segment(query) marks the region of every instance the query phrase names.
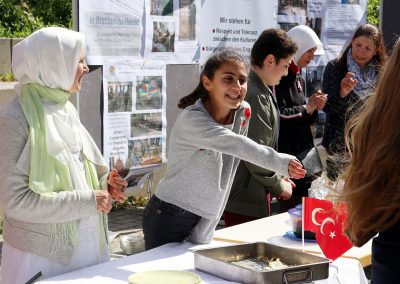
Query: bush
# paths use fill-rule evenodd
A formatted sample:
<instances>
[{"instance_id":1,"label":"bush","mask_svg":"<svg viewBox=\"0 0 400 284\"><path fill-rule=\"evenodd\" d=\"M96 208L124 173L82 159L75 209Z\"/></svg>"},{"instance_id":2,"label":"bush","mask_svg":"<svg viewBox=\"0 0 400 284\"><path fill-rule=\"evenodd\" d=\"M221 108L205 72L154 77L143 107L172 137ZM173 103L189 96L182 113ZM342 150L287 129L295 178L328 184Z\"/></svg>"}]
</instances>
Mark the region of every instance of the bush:
<instances>
[{"instance_id":1,"label":"bush","mask_svg":"<svg viewBox=\"0 0 400 284\"><path fill-rule=\"evenodd\" d=\"M33 16L26 5L22 4L17 4L21 1L9 0L0 0L0 13L1 17L0 26L0 37L25 37L30 34L34 31L40 28L44 25L42 21Z\"/></svg>"},{"instance_id":2,"label":"bush","mask_svg":"<svg viewBox=\"0 0 400 284\"><path fill-rule=\"evenodd\" d=\"M146 197L139 196L137 197L133 196L129 196L122 204L116 201L113 201L113 210L117 210L122 209L137 207L145 207L148 202L148 198Z\"/></svg>"},{"instance_id":3,"label":"bush","mask_svg":"<svg viewBox=\"0 0 400 284\"><path fill-rule=\"evenodd\" d=\"M10 82L15 81L15 77L13 73L9 72L8 73L2 74L0 74L0 81L6 82Z\"/></svg>"},{"instance_id":4,"label":"bush","mask_svg":"<svg viewBox=\"0 0 400 284\"><path fill-rule=\"evenodd\" d=\"M380 0L368 0L367 5L367 22L374 25L378 27L379 26L380 8Z\"/></svg>"},{"instance_id":5,"label":"bush","mask_svg":"<svg viewBox=\"0 0 400 284\"><path fill-rule=\"evenodd\" d=\"M72 0L28 0L24 1L18 0L0 0L0 13L1 17L0 26L0 37L26 37L36 30L46 26L59 26L68 28L72 28Z\"/></svg>"},{"instance_id":6,"label":"bush","mask_svg":"<svg viewBox=\"0 0 400 284\"><path fill-rule=\"evenodd\" d=\"M27 0L27 2L32 9L32 14L36 17L40 19L46 25L55 25L64 27L68 28L72 28L72 0Z\"/></svg>"}]
</instances>

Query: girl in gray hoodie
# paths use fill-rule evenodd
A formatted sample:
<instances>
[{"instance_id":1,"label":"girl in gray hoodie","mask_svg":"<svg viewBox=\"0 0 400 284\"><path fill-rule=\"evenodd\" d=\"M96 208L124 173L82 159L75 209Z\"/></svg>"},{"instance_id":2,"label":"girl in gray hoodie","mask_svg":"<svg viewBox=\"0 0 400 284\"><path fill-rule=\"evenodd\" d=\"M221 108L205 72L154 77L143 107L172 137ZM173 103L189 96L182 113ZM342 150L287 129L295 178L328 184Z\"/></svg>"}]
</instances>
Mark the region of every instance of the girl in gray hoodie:
<instances>
[{"instance_id":1,"label":"girl in gray hoodie","mask_svg":"<svg viewBox=\"0 0 400 284\"><path fill-rule=\"evenodd\" d=\"M301 165L294 156L278 153L271 148L260 145L246 137L251 113L250 107L244 100L247 89L247 67L242 57L235 52L223 51L213 55L208 59L200 76L200 82L192 93L181 99L178 106L185 109L178 117L172 130L169 143L168 164L167 171L164 178L160 182L156 192L147 205L143 215L143 227L146 250L160 246L167 243L180 242L186 239L194 243L207 243L211 241L217 224L224 210L239 161L242 159L263 167L293 178L302 178L306 174Z\"/></svg>"}]
</instances>

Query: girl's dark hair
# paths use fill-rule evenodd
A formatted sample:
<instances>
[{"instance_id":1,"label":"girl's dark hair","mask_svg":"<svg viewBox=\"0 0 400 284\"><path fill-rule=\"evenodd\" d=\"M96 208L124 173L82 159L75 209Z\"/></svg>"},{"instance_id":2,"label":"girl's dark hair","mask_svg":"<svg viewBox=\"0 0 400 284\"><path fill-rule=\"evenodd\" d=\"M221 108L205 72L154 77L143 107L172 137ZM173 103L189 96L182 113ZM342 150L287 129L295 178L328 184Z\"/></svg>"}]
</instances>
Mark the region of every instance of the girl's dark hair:
<instances>
[{"instance_id":1,"label":"girl's dark hair","mask_svg":"<svg viewBox=\"0 0 400 284\"><path fill-rule=\"evenodd\" d=\"M212 80L216 71L225 63L229 62L233 62L238 64L242 64L247 67L244 60L242 56L235 52L227 50L213 53L205 64L203 69L200 75L199 83L195 89L188 95L184 97L179 100L178 107L182 109L186 108L188 106L192 105L200 98L203 102L207 100L209 95L203 84L202 80L204 76L211 80Z\"/></svg>"},{"instance_id":2,"label":"girl's dark hair","mask_svg":"<svg viewBox=\"0 0 400 284\"><path fill-rule=\"evenodd\" d=\"M359 26L356 30L352 38L352 40L348 45L338 60L339 67L339 71L343 78L346 74L347 70L347 55L352 45L353 40L361 36L364 36L372 39L375 45L376 49L376 53L372 59L371 59L377 72L379 73L386 60L386 56L387 57L382 35L379 29L373 25L369 24L365 24Z\"/></svg>"},{"instance_id":3,"label":"girl's dark hair","mask_svg":"<svg viewBox=\"0 0 400 284\"><path fill-rule=\"evenodd\" d=\"M296 52L298 48L296 44L288 35L284 30L279 29L275 28L271 28L263 31L254 44L251 51L251 65L254 66L263 67L263 63L266 57L271 54L275 57L277 65L281 59L284 59Z\"/></svg>"}]
</instances>

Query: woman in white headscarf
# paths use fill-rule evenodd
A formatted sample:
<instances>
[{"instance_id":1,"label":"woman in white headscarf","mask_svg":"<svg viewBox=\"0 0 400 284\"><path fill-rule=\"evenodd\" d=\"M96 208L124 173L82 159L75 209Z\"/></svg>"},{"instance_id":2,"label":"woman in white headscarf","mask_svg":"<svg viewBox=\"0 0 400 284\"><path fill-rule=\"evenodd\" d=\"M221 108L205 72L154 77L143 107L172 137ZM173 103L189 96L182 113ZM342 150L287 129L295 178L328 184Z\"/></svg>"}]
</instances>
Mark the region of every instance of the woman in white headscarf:
<instances>
[{"instance_id":1,"label":"woman in white headscarf","mask_svg":"<svg viewBox=\"0 0 400 284\"><path fill-rule=\"evenodd\" d=\"M76 109L68 100L70 94L80 91L83 75L89 72L83 55L84 43L84 35L62 28L51 27L39 30L15 46L13 50L12 69L19 82L16 88L17 97L0 111L0 134L2 138L0 145L0 155L2 159L0 166L0 203L4 212L3 245L1 265L1 278L3 284L14 283L25 283L40 271L45 278L64 273L108 260L106 213L110 212L112 199L107 190L122 190L127 183L114 174L110 175L104 159L87 131L80 122Z\"/></svg>"},{"instance_id":2,"label":"woman in white headscarf","mask_svg":"<svg viewBox=\"0 0 400 284\"><path fill-rule=\"evenodd\" d=\"M293 59L288 71L288 75L282 78L279 84L275 88L278 105L280 113L280 128L278 144L278 150L281 152L296 155L314 146L310 125L314 123L320 110L324 107L327 96L318 90L306 102L304 81L300 74L301 69L307 66L314 58L316 52L323 53L322 44L318 37L312 29L304 25L299 25L288 31L289 37L298 45L298 51L294 54ZM291 199L286 201L281 200L281 210L282 212L301 203L301 197L308 196L308 190L314 178L307 176L304 178L293 181L296 185L293 191Z\"/></svg>"}]
</instances>

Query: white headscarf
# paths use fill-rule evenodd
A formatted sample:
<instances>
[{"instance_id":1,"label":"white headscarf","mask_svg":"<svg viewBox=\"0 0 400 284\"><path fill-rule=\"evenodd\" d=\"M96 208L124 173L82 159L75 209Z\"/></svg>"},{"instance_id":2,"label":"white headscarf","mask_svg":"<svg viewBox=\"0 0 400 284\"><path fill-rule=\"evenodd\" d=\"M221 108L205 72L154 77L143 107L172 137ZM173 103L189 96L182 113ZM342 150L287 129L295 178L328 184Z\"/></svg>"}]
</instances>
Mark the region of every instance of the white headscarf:
<instances>
[{"instance_id":1,"label":"white headscarf","mask_svg":"<svg viewBox=\"0 0 400 284\"><path fill-rule=\"evenodd\" d=\"M72 85L74 81L79 59L82 53L84 45L84 35L64 28L56 27L49 27L40 29L32 34L27 38L19 43L13 48L12 65L12 70L20 84L37 83L48 87L67 91Z\"/></svg>"},{"instance_id":2,"label":"white headscarf","mask_svg":"<svg viewBox=\"0 0 400 284\"><path fill-rule=\"evenodd\" d=\"M39 135L45 135L45 145L37 141L31 145L31 150L44 155L48 154L64 164L72 164L72 153L78 153L82 150L86 157L93 163L99 165L107 165L90 135L81 123L77 112L73 105L67 100L70 94L68 91L74 82L79 62L84 46L84 35L80 33L63 28L55 27L49 27L40 29L16 45L13 50L12 69L19 83L16 89L22 108L30 126L31 139L40 139ZM37 193L44 194L61 189L52 184L52 177L46 176L51 170L52 162L45 163L38 169L32 167L35 160L31 154L30 188ZM71 172L72 181L80 177L80 173ZM38 182L34 180L43 177L48 178L43 182ZM44 125L40 124L43 116Z\"/></svg>"},{"instance_id":3,"label":"white headscarf","mask_svg":"<svg viewBox=\"0 0 400 284\"><path fill-rule=\"evenodd\" d=\"M318 37L315 33L310 27L304 25L300 25L291 29L287 32L289 36L292 40L296 42L298 48L297 52L293 55L293 61L297 66L299 60L304 53L313 48L317 47L316 54L323 54L323 47L322 43Z\"/></svg>"}]
</instances>

